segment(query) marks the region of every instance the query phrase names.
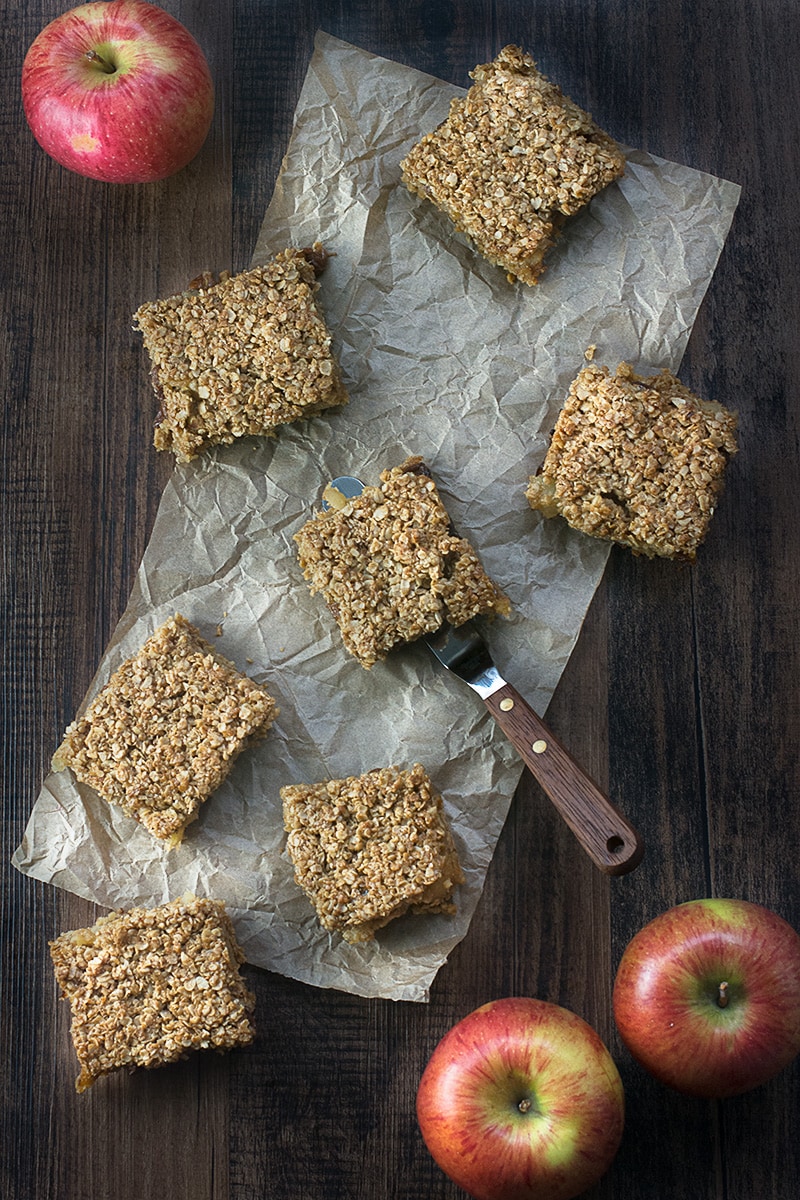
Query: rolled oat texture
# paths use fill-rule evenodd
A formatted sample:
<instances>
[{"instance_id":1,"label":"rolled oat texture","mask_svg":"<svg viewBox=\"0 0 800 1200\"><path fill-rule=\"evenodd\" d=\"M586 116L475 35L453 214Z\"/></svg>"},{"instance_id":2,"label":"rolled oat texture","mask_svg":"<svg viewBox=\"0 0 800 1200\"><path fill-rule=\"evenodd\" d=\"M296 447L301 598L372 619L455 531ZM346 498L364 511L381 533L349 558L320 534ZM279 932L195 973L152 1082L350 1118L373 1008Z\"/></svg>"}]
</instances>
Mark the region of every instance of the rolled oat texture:
<instances>
[{"instance_id":1,"label":"rolled oat texture","mask_svg":"<svg viewBox=\"0 0 800 1200\"><path fill-rule=\"evenodd\" d=\"M530 505L547 517L561 515L575 530L624 545L638 554L692 562L705 538L722 488L728 459L737 452L737 415L719 404L701 399L667 370L645 379L637 375L629 364L621 363L613 375L606 366L587 366L576 376L560 413L540 473L530 477L526 493Z\"/></svg>"},{"instance_id":2,"label":"rolled oat texture","mask_svg":"<svg viewBox=\"0 0 800 1200\"><path fill-rule=\"evenodd\" d=\"M625 161L621 147L537 68L533 59L516 46L508 45L491 62L477 67L470 73L475 82L465 97L452 100L448 119L414 146L401 164L403 181L412 193L429 200L442 211L488 261L504 269L509 279L536 285L544 269L545 255L562 233L567 219L580 211L599 192L624 173Z\"/></svg>"},{"instance_id":3,"label":"rolled oat texture","mask_svg":"<svg viewBox=\"0 0 800 1200\"><path fill-rule=\"evenodd\" d=\"M327 257L320 244L306 250L288 247L267 264L233 276L225 274L216 282L210 277L200 277L192 288L179 295L143 304L134 315L134 325L141 333L151 364L151 379L161 405L153 438L156 449L173 451L179 460L190 460L215 445L227 444L246 436L273 436L279 427L347 403L347 394L325 321L316 303L317 273Z\"/></svg>"},{"instance_id":4,"label":"rolled oat texture","mask_svg":"<svg viewBox=\"0 0 800 1200\"><path fill-rule=\"evenodd\" d=\"M153 835L174 845L179 842L187 825L197 817L201 806L227 776L238 755L265 736L279 711L272 697L219 654L184 617L178 614L159 627L137 654L120 666L83 713L69 726L52 762L55 769L71 768L77 779L145 826Z\"/></svg>"},{"instance_id":5,"label":"rolled oat texture","mask_svg":"<svg viewBox=\"0 0 800 1200\"><path fill-rule=\"evenodd\" d=\"M464 879L453 838L445 817L442 800L420 763L408 770L392 767L373 770L362 775L308 785L292 785L281 788L288 854L295 868L295 879L311 902L323 927L352 943L372 940L377 930L408 911L418 914L455 912L452 893Z\"/></svg>"},{"instance_id":6,"label":"rolled oat texture","mask_svg":"<svg viewBox=\"0 0 800 1200\"><path fill-rule=\"evenodd\" d=\"M156 1068L172 1063L197 1050L225 1051L251 1043L255 1033L252 1017L255 1000L239 973L243 955L222 901L186 897L152 908L137 907L105 916L89 928L66 932L49 944L56 980L71 1009L71 1036L80 1067L75 1089L83 1093L101 1077L124 1068Z\"/></svg>"},{"instance_id":7,"label":"rolled oat texture","mask_svg":"<svg viewBox=\"0 0 800 1200\"><path fill-rule=\"evenodd\" d=\"M394 648L440 628L445 621L457 627L476 615L506 615L511 611L508 599L486 573L470 542L455 534L435 484L419 456L412 456L399 466L382 472L379 486L365 487L361 494L340 507L318 513L295 534L300 565L312 593L321 593L340 629L345 647L367 669L384 658Z\"/></svg>"}]
</instances>

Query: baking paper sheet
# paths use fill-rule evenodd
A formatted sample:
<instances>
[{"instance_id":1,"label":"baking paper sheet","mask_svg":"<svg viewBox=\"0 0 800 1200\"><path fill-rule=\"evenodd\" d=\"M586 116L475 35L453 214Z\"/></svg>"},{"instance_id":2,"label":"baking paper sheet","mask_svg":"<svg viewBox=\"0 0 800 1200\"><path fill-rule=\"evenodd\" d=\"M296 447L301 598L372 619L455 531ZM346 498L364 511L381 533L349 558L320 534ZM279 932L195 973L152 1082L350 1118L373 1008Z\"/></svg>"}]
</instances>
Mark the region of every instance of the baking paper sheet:
<instances>
[{"instance_id":1,"label":"baking paper sheet","mask_svg":"<svg viewBox=\"0 0 800 1200\"><path fill-rule=\"evenodd\" d=\"M409 194L400 182L400 161L411 144L443 119L457 88L319 33L297 109L293 134L253 257L259 264L284 247L321 241L332 254L317 297L332 332L352 399L346 408L284 429L276 439L249 440L176 468L164 494L133 593L85 701L176 610L276 697L282 713L264 743L243 755L176 850L168 851L144 829L63 772L48 774L13 862L20 870L110 908L163 902L188 891L226 900L249 962L308 983L374 997L424 1001L437 971L467 932L522 764L470 689L442 671L422 645L403 649L368 672L348 657L323 601L307 593L291 536L310 516L327 481L340 474L356 474L369 483L412 452L424 455L458 530L470 539L514 606L514 618L489 625L487 636L501 671L544 713L571 651L607 559L608 547L530 511L524 498L527 479L540 465L556 414L590 343L598 362L630 361L643 371L678 367L736 207L738 186L633 149L624 178L597 197L549 255L547 272L536 289L513 283L482 259L434 208ZM320 928L285 855L279 789L288 782L311 782L421 761L442 793L468 881L458 892L458 916L401 917L367 945L351 946Z\"/></svg>"}]
</instances>

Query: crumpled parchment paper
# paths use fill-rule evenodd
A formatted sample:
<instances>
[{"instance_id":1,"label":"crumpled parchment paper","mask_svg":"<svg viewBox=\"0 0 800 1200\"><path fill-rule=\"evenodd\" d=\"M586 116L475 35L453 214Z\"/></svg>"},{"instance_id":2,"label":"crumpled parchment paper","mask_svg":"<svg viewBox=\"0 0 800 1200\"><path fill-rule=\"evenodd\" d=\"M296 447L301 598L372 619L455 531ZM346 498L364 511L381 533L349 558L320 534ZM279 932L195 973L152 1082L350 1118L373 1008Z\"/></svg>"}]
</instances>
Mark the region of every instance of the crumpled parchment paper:
<instances>
[{"instance_id":1,"label":"crumpled parchment paper","mask_svg":"<svg viewBox=\"0 0 800 1200\"><path fill-rule=\"evenodd\" d=\"M467 930L522 767L474 693L440 669L424 646L409 647L367 672L344 652L337 630L320 597L311 597L298 567L292 535L318 506L323 485L339 474L355 474L368 483L412 452L425 456L458 530L471 540L514 606L514 619L490 624L486 633L501 671L544 713L567 660L607 559L608 547L530 511L524 496L527 478L540 465L556 414L590 343L597 346L595 361L677 370L739 199L738 185L631 150L626 174L572 221L537 288L509 284L501 271L484 262L439 213L401 186L399 164L409 146L443 119L457 88L319 33L299 102L291 141L257 242L254 264L285 247L322 241L331 254L319 294L352 398L347 408L283 429L276 439L249 440L174 469L128 605L85 701L161 622L178 610L277 699L282 713L264 743L243 755L176 849L168 851L143 828L76 782L69 771L48 774L13 862L21 871L109 907L160 903L188 891L226 900L248 961L308 983L375 997L425 1001L436 972ZM375 942L352 947L321 929L285 855L279 791L282 784L349 775L392 763L407 766L422 761L442 793L466 874L456 916L404 917L380 932Z\"/></svg>"}]
</instances>

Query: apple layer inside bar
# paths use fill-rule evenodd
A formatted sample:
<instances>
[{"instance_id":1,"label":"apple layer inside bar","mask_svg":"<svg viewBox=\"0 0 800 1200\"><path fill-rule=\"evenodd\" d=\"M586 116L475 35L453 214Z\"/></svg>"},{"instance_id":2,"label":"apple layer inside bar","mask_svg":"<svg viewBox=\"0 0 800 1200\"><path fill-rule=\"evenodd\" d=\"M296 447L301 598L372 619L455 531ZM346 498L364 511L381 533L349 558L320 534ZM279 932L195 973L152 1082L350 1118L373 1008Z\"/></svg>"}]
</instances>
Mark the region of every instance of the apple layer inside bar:
<instances>
[{"instance_id":1,"label":"apple layer inside bar","mask_svg":"<svg viewBox=\"0 0 800 1200\"><path fill-rule=\"evenodd\" d=\"M380 486L369 486L340 507L319 512L295 534L301 567L313 593L322 594L339 626L346 649L367 668L384 658L392 648L440 628L445 620L456 627L477 614L509 614L509 601L486 573L470 543L453 533L448 514L421 458L413 456L398 467L382 472Z\"/></svg>"},{"instance_id":2,"label":"apple layer inside bar","mask_svg":"<svg viewBox=\"0 0 800 1200\"><path fill-rule=\"evenodd\" d=\"M545 254L559 236L566 218L578 212L600 191L624 173L625 159L620 147L591 118L538 71L532 58L513 45L505 47L492 62L476 67L471 76L475 81L464 98L453 99L447 119L412 148L402 163L402 179L411 192L433 201L470 240L487 260L504 269L509 277L534 285L542 273Z\"/></svg>"},{"instance_id":3,"label":"apple layer inside bar","mask_svg":"<svg viewBox=\"0 0 800 1200\"><path fill-rule=\"evenodd\" d=\"M187 824L197 816L200 806L226 777L240 751L265 735L278 712L274 699L213 649L190 623L178 614L158 628L136 655L122 664L81 715L69 727L52 763L57 770L70 767L78 780L96 790L108 803L117 804L159 838L178 843Z\"/></svg>"},{"instance_id":4,"label":"apple layer inside bar","mask_svg":"<svg viewBox=\"0 0 800 1200\"><path fill-rule=\"evenodd\" d=\"M65 933L49 944L56 980L71 1009L71 1034L80 1067L76 1088L81 1093L101 1077L122 1068L155 1068L184 1058L191 1051L214 1048L220 1052L249 1044L255 1036L251 1016L255 1002L239 973L244 958L222 901L185 897L154 908L138 907L104 916L94 926Z\"/></svg>"},{"instance_id":5,"label":"apple layer inside bar","mask_svg":"<svg viewBox=\"0 0 800 1200\"><path fill-rule=\"evenodd\" d=\"M318 243L309 250L288 248L263 266L215 281L204 277L185 293L142 305L133 316L152 364L152 382L162 405L153 438L157 450L172 450L179 459L189 460L213 446L251 435L272 436L278 427L346 403L348 398L326 324L316 304L317 274L328 256Z\"/></svg>"},{"instance_id":6,"label":"apple layer inside bar","mask_svg":"<svg viewBox=\"0 0 800 1200\"><path fill-rule=\"evenodd\" d=\"M647 379L637 376L629 364L621 363L613 376L605 366L587 366L575 378L557 421L540 473L530 478L526 494L531 507L548 516L560 515L576 530L625 545L638 554L692 561L709 528L729 457L736 452L737 415L718 404L700 399L667 370Z\"/></svg>"},{"instance_id":7,"label":"apple layer inside bar","mask_svg":"<svg viewBox=\"0 0 800 1200\"><path fill-rule=\"evenodd\" d=\"M416 763L409 771L393 767L377 769L362 775L310 785L294 785L281 788L288 854L295 868L295 879L310 900L324 929L339 932L348 943L371 941L376 930L408 911L415 913L454 913L451 896L455 886L464 880L441 800L422 766Z\"/></svg>"}]
</instances>

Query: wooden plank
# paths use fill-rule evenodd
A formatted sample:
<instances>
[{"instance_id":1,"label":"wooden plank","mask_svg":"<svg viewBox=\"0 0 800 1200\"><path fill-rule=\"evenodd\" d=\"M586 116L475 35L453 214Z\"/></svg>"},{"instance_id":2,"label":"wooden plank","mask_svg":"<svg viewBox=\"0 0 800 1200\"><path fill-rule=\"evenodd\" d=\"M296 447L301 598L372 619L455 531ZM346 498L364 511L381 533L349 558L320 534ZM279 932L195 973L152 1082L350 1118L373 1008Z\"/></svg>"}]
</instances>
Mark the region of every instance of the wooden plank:
<instances>
[{"instance_id":1,"label":"wooden plank","mask_svg":"<svg viewBox=\"0 0 800 1200\"><path fill-rule=\"evenodd\" d=\"M3 588L3 776L0 968L0 1192L5 1200L190 1200L280 1200L304 1195L380 1200L455 1200L462 1195L435 1166L421 1141L413 1111L417 1081L436 1042L456 1020L489 998L533 994L575 1009L599 1030L619 1063L629 1104L625 1139L611 1173L591 1195L636 1200L646 1191L680 1200L786 1200L800 1189L800 1062L748 1096L717 1104L669 1093L634 1064L613 1026L610 984L623 947L641 925L669 905L704 894L738 895L769 904L800 929L797 604L800 593L800 541L796 533L800 295L800 243L794 194L800 126L796 101L800 29L779 6L703 0L688 10L605 0L593 6L506 4L241 5L225 0L164 0L206 47L217 84L217 112L210 140L194 164L164 184L121 189L62 172L34 146L18 98L22 49L64 5L39 0L9 12L3 25L0 223L4 234L2 464ZM428 1005L369 1001L246 968L257 997L258 1038L253 1047L225 1057L199 1055L168 1070L116 1076L77 1097L67 1006L57 1000L46 941L96 917L93 905L24 878L8 866L55 746L81 699L125 604L172 464L151 447L155 404L131 314L140 302L182 287L200 271L247 266L288 139L317 28L466 87L469 70L511 40L526 45L549 74L624 142L743 184L739 210L680 372L695 389L740 409L741 441L710 535L693 568L646 561L616 549L546 718L549 725L645 836L646 858L632 876L609 879L594 868L529 775L523 776L471 927L435 981Z\"/></svg>"}]
</instances>

